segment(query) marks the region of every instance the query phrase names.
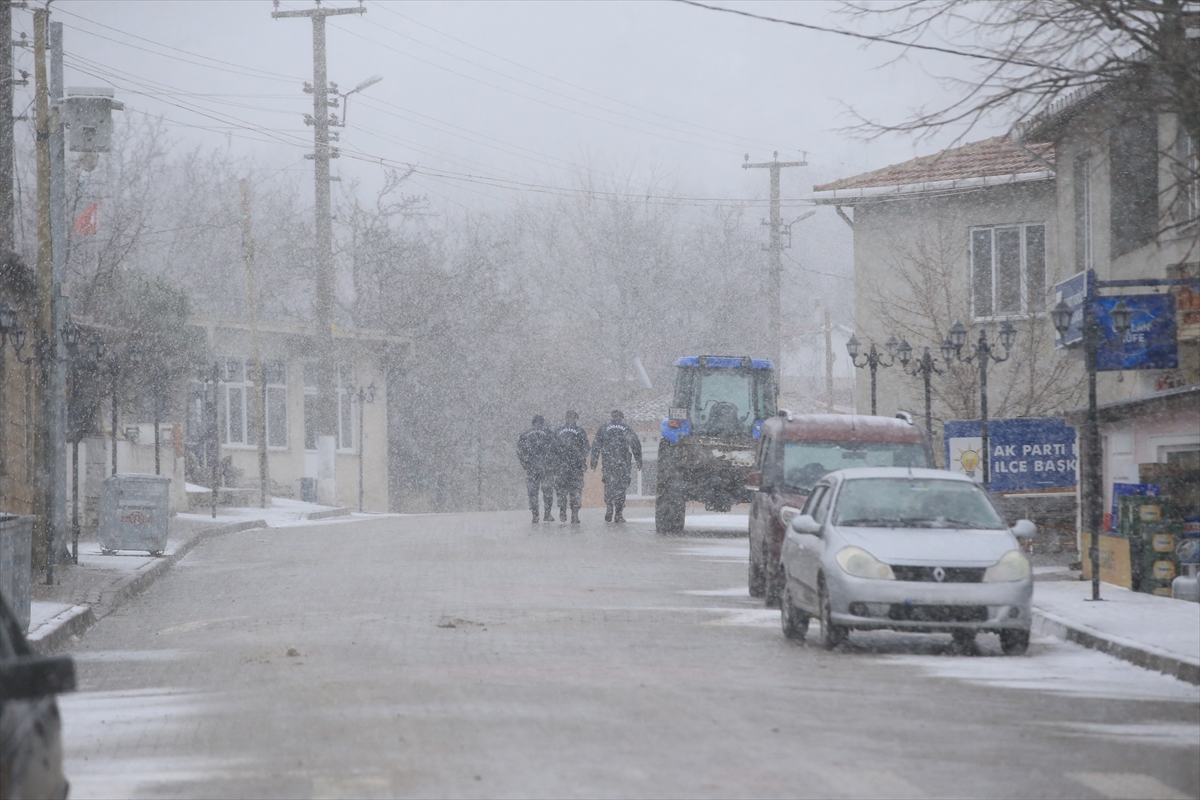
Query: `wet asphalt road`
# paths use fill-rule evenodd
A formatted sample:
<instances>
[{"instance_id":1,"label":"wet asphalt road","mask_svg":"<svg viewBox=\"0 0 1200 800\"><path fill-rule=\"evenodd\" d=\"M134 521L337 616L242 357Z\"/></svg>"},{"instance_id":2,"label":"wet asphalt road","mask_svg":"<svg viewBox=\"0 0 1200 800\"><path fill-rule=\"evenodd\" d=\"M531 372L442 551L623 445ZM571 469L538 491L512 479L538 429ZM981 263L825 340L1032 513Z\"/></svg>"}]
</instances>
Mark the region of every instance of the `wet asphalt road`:
<instances>
[{"instance_id":1,"label":"wet asphalt road","mask_svg":"<svg viewBox=\"0 0 1200 800\"><path fill-rule=\"evenodd\" d=\"M658 538L644 522L612 527L586 511L584 525L531 525L523 512L382 518L229 534L202 544L150 590L95 626L69 648L78 658L81 691L62 698L69 775L75 797L695 796L899 798L918 797L1197 797L1200 793L1200 696L1195 688L1053 640L1038 640L1024 659L1003 658L993 637L981 637L981 656L952 653L948 636L857 635L839 652L787 641L779 634L778 616L745 595L745 538Z\"/></svg>"}]
</instances>

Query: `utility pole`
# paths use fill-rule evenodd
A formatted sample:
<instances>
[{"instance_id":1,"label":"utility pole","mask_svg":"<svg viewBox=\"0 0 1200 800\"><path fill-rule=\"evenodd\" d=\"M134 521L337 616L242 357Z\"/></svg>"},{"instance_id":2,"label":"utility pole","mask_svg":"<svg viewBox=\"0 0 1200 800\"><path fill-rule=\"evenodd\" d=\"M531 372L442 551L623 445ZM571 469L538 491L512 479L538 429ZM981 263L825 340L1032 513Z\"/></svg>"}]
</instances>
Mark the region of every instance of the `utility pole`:
<instances>
[{"instance_id":1,"label":"utility pole","mask_svg":"<svg viewBox=\"0 0 1200 800\"><path fill-rule=\"evenodd\" d=\"M336 366L333 349L334 273L332 259L332 215L331 210L330 159L339 155L336 149L330 147L330 108L338 108L337 85L328 83L326 60L326 17L365 13L365 8L323 8L318 4L316 8L294 11L272 11L274 19L307 17L311 19L313 34L313 83L304 89L313 93L314 152L309 156L314 160L315 206L314 266L315 272L315 316L320 329L317 358L318 392L315 412L318 435L318 474L326 476L318 482L318 498L331 505L336 504L334 461L336 452L337 430Z\"/></svg>"},{"instance_id":2,"label":"utility pole","mask_svg":"<svg viewBox=\"0 0 1200 800\"><path fill-rule=\"evenodd\" d=\"M260 508L267 508L269 473L266 412L267 412L265 374L257 326L255 288L253 272L254 260L254 244L251 225L251 197L248 179L240 179L242 206L242 245L246 276L247 316L250 329L252 355L255 363L254 386L256 396L258 452L260 488Z\"/></svg>"},{"instance_id":3,"label":"utility pole","mask_svg":"<svg viewBox=\"0 0 1200 800\"><path fill-rule=\"evenodd\" d=\"M770 345L772 349L772 357L777 370L782 370L781 353L781 322L780 301L782 262L782 226L780 204L780 172L782 168L807 166L807 161L779 162L776 150L773 162L749 163L749 154L745 156L744 169L770 169L770 237L767 249L769 253L769 273L768 277Z\"/></svg>"},{"instance_id":4,"label":"utility pole","mask_svg":"<svg viewBox=\"0 0 1200 800\"><path fill-rule=\"evenodd\" d=\"M50 143L50 104L46 57L47 52L48 10L41 8L34 11L36 173L37 252L36 269L36 297L35 352L41 353L53 332L51 313L51 300L53 288L53 267L50 215L51 178ZM36 567L49 568L47 556L51 539L47 490L50 481L46 472L49 447L47 433L46 373L38 363L34 373L37 377L32 388L35 398L33 407L41 410L33 426L32 448L33 456L33 511L36 518L32 562Z\"/></svg>"},{"instance_id":5,"label":"utility pole","mask_svg":"<svg viewBox=\"0 0 1200 800\"><path fill-rule=\"evenodd\" d=\"M52 113L50 139L50 215L52 263L51 324L48 347L44 362L47 384L47 432L48 440L46 472L50 480L47 493L51 560L48 571L68 554L67 539L67 508L66 397L67 365L65 346L59 334L67 320L67 298L64 289L66 283L67 251L65 136L59 108L64 96L63 63L63 23L49 22L50 55L50 96Z\"/></svg>"},{"instance_id":6,"label":"utility pole","mask_svg":"<svg viewBox=\"0 0 1200 800\"><path fill-rule=\"evenodd\" d=\"M13 74L12 51L12 4L6 0L0 4L0 84L0 257L7 257L14 249L14 145L13 92L15 81Z\"/></svg>"},{"instance_id":7,"label":"utility pole","mask_svg":"<svg viewBox=\"0 0 1200 800\"><path fill-rule=\"evenodd\" d=\"M823 310L823 326L825 350L825 376L828 413L834 413L834 391L833 372L834 354L832 346L832 329L829 310L826 306Z\"/></svg>"}]
</instances>

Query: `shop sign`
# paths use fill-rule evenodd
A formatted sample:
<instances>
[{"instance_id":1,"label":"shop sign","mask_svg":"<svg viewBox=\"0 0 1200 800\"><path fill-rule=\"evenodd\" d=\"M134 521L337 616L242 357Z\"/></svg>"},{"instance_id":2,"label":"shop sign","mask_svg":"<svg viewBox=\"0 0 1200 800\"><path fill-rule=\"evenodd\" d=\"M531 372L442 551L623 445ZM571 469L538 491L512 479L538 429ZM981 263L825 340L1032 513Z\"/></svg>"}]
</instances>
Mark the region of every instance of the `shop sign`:
<instances>
[{"instance_id":1,"label":"shop sign","mask_svg":"<svg viewBox=\"0 0 1200 800\"><path fill-rule=\"evenodd\" d=\"M1097 371L1178 369L1175 297L1169 293L1115 297L1094 297L1093 305L1100 334L1097 355ZM1112 309L1123 300L1132 312L1129 330L1121 337L1114 329L1111 317Z\"/></svg>"}]
</instances>

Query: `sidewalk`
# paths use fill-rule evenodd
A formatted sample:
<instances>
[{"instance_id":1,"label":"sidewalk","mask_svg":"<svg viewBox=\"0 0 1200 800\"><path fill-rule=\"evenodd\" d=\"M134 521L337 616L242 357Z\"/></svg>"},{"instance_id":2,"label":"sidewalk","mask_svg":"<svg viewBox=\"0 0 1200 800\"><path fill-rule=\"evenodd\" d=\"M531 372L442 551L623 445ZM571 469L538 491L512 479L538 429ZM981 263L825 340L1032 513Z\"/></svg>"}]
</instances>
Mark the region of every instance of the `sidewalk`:
<instances>
[{"instance_id":1,"label":"sidewalk","mask_svg":"<svg viewBox=\"0 0 1200 800\"><path fill-rule=\"evenodd\" d=\"M56 565L54 575L55 585L49 587L35 579L28 640L35 650L46 654L60 649L71 636L78 635L151 585L201 541L223 534L264 527L276 528L320 523L331 518L352 518L349 509L328 507L277 498L269 508L219 508L215 520L210 514L180 513L170 519L167 547L161 557L153 557L141 551L123 551L110 555L103 554L97 540L81 540L79 544L79 563Z\"/></svg>"},{"instance_id":2,"label":"sidewalk","mask_svg":"<svg viewBox=\"0 0 1200 800\"><path fill-rule=\"evenodd\" d=\"M1144 668L1162 672L1192 684L1200 684L1200 604L1136 592L1106 583L1101 584L1101 602L1091 602L1092 588L1089 580L1035 580L1033 601L1034 633L1048 634L1104 652Z\"/></svg>"}]
</instances>

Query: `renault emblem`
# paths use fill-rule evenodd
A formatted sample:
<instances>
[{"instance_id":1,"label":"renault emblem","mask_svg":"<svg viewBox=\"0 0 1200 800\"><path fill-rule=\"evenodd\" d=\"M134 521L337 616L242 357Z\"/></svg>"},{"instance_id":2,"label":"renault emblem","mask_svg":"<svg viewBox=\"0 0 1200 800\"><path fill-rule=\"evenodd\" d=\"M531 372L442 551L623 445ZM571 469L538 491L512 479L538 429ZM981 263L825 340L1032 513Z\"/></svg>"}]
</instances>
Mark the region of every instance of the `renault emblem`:
<instances>
[{"instance_id":1,"label":"renault emblem","mask_svg":"<svg viewBox=\"0 0 1200 800\"><path fill-rule=\"evenodd\" d=\"M934 568L932 572L935 581L939 582L943 582L946 576L946 572L943 568L939 566Z\"/></svg>"}]
</instances>

